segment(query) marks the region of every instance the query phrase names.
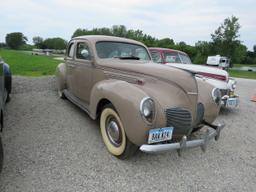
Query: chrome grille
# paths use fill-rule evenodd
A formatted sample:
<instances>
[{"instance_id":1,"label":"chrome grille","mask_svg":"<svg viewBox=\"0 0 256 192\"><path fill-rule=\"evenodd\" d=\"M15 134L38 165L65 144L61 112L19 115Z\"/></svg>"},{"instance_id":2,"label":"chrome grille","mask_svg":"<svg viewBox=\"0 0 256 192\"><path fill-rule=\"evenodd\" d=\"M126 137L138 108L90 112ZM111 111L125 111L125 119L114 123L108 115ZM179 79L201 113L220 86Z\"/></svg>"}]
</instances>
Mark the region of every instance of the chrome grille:
<instances>
[{"instance_id":1,"label":"chrome grille","mask_svg":"<svg viewBox=\"0 0 256 192\"><path fill-rule=\"evenodd\" d=\"M167 126L174 127L174 134L178 135L182 135L181 136L188 133L191 129L192 118L191 114L188 110L181 108L178 107L174 108L170 108L165 110L166 114Z\"/></svg>"},{"instance_id":2,"label":"chrome grille","mask_svg":"<svg viewBox=\"0 0 256 192\"><path fill-rule=\"evenodd\" d=\"M221 95L221 96L228 95L228 90L224 89L220 89Z\"/></svg>"},{"instance_id":3,"label":"chrome grille","mask_svg":"<svg viewBox=\"0 0 256 192\"><path fill-rule=\"evenodd\" d=\"M194 128L200 124L202 123L204 116L204 105L202 103L198 103L197 106L197 114L196 119L194 123Z\"/></svg>"}]
</instances>

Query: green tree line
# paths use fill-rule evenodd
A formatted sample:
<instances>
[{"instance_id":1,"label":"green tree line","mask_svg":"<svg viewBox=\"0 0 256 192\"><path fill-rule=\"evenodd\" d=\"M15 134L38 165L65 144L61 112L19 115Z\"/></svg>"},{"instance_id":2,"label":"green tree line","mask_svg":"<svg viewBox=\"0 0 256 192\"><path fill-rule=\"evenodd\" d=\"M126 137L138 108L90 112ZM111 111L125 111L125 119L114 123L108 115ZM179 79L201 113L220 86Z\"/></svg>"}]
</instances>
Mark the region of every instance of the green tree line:
<instances>
[{"instance_id":1,"label":"green tree line","mask_svg":"<svg viewBox=\"0 0 256 192\"><path fill-rule=\"evenodd\" d=\"M72 37L75 37L83 35L107 35L114 36L123 37L136 40L142 42L149 47L158 47L175 49L183 51L187 53L191 58L194 63L198 64L202 64L206 62L208 56L213 55L219 55L226 56L231 58L231 63L256 64L256 44L254 47L254 51L248 51L246 46L239 40L239 30L241 27L238 21L239 19L234 16L229 17L231 18L226 18L222 24L211 34L211 41L199 41L195 43L195 46L188 45L184 42L179 42L175 43L173 39L169 38L158 39L149 35L144 33L140 30L127 29L124 25L115 25L110 28L105 28L83 29L79 28L73 33Z\"/></svg>"},{"instance_id":2,"label":"green tree line","mask_svg":"<svg viewBox=\"0 0 256 192\"><path fill-rule=\"evenodd\" d=\"M249 51L246 46L242 44L240 40L239 29L241 28L238 17L232 16L225 19L221 25L211 34L211 41L200 41L196 42L194 46L186 44L185 42L176 42L172 39L168 37L161 39L156 38L142 32L142 30L127 29L124 25L115 25L109 28L104 27L102 28L84 29L80 28L74 31L72 37L75 37L83 35L103 35L123 37L136 40L141 42L150 47L158 47L175 49L183 51L187 53L195 64L204 64L206 61L208 56L213 55L219 55L226 56L231 58L231 63L256 64L256 45L254 46L253 51ZM67 42L63 39L59 37L55 38L50 38L44 39L38 36L33 38L34 47L42 49L65 49ZM27 38L21 33L11 33L6 35L6 44L0 44L0 47L7 46L13 49L27 49L32 48L26 44Z\"/></svg>"}]
</instances>

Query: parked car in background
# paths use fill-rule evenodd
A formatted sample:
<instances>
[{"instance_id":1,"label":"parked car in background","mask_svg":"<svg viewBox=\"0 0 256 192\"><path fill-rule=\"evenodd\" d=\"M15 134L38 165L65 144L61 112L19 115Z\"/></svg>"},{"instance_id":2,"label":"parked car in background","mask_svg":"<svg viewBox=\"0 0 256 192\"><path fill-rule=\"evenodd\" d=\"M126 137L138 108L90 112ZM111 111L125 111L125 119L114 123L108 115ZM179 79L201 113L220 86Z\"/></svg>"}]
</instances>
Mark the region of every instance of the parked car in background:
<instances>
[{"instance_id":1,"label":"parked car in background","mask_svg":"<svg viewBox=\"0 0 256 192\"><path fill-rule=\"evenodd\" d=\"M207 82L220 89L222 98L222 105L225 107L237 107L239 103L239 99L238 95L235 94L235 90L237 82L232 78L230 78L228 73L224 70L217 68L200 65L196 65L192 63L188 55L184 52L172 49L160 48L149 48L152 58L155 63L159 63L178 68L188 70L194 73L196 73L198 78L203 78Z\"/></svg>"},{"instance_id":2,"label":"parked car in background","mask_svg":"<svg viewBox=\"0 0 256 192\"><path fill-rule=\"evenodd\" d=\"M3 127L4 117L4 113L5 103L10 100L11 85L12 79L10 70L8 64L4 63L4 62L0 57L0 128L1 126L0 131L0 172L2 171L3 161L4 156L1 135Z\"/></svg>"},{"instance_id":3,"label":"parked car in background","mask_svg":"<svg viewBox=\"0 0 256 192\"><path fill-rule=\"evenodd\" d=\"M207 58L206 65L216 67L218 67L222 69L228 69L230 65L230 60L229 58L224 56L217 55L215 56L208 56Z\"/></svg>"},{"instance_id":4,"label":"parked car in background","mask_svg":"<svg viewBox=\"0 0 256 192\"><path fill-rule=\"evenodd\" d=\"M103 141L106 147L111 154L121 159L132 156L138 147L141 151L150 153L177 149L180 153L181 149L199 146L204 150L208 141L213 138L218 139L220 132L224 125L212 125L218 114L221 96L219 89L215 88L207 83L202 82L198 84L193 74L184 70L169 67L162 65L157 65L152 62L150 54L144 44L133 40L122 38L107 36L82 36L74 38L69 42L65 62L57 66L56 73L56 78L58 93L59 97L68 99L89 114L92 119L100 119L100 128ZM203 138L198 138L190 139L191 132L202 125L209 126ZM205 107L211 112L208 113L210 122L204 121L204 115ZM198 87L204 92L201 103L199 99ZM203 103L207 103L206 107Z\"/></svg>"}]
</instances>

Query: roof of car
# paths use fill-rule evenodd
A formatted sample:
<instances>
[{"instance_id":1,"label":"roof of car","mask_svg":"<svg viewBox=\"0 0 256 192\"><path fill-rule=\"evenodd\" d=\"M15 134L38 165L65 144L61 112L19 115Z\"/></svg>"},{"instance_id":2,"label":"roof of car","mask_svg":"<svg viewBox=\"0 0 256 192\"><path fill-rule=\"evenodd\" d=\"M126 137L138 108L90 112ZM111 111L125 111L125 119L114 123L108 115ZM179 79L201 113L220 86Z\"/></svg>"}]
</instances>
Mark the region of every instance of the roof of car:
<instances>
[{"instance_id":1,"label":"roof of car","mask_svg":"<svg viewBox=\"0 0 256 192\"><path fill-rule=\"evenodd\" d=\"M119 37L113 36L97 35L87 35L83 36L80 36L72 38L72 40L77 39L85 39L89 41L94 42L94 43L100 41L110 41L123 42L130 43L139 44L145 46L143 43L130 39Z\"/></svg>"},{"instance_id":2,"label":"roof of car","mask_svg":"<svg viewBox=\"0 0 256 192\"><path fill-rule=\"evenodd\" d=\"M151 50L155 50L169 52L178 52L182 54L186 54L187 55L186 53L178 50L166 48L154 47L150 47L147 49Z\"/></svg>"}]
</instances>

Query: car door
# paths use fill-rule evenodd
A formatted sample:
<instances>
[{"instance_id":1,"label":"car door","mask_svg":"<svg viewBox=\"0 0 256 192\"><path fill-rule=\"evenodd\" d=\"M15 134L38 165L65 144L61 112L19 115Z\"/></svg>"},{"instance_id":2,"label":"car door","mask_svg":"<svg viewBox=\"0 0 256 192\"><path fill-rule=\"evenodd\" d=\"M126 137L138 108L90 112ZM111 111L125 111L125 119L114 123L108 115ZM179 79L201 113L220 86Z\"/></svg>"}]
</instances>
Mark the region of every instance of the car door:
<instances>
[{"instance_id":1,"label":"car door","mask_svg":"<svg viewBox=\"0 0 256 192\"><path fill-rule=\"evenodd\" d=\"M73 95L77 95L77 93L75 91L76 80L75 75L75 65L74 61L75 47L75 42L70 42L68 48L66 58L65 56L66 70L67 70L66 73L67 88L69 92Z\"/></svg>"},{"instance_id":2,"label":"car door","mask_svg":"<svg viewBox=\"0 0 256 192\"><path fill-rule=\"evenodd\" d=\"M77 41L76 44L75 54L74 63L75 67L74 68L74 73L76 81L74 87L76 95L75 96L79 98L81 100L86 103L89 103L91 89L92 87L92 75L94 66L92 60L92 52L89 47L88 43L84 40L82 41Z\"/></svg>"}]
</instances>

